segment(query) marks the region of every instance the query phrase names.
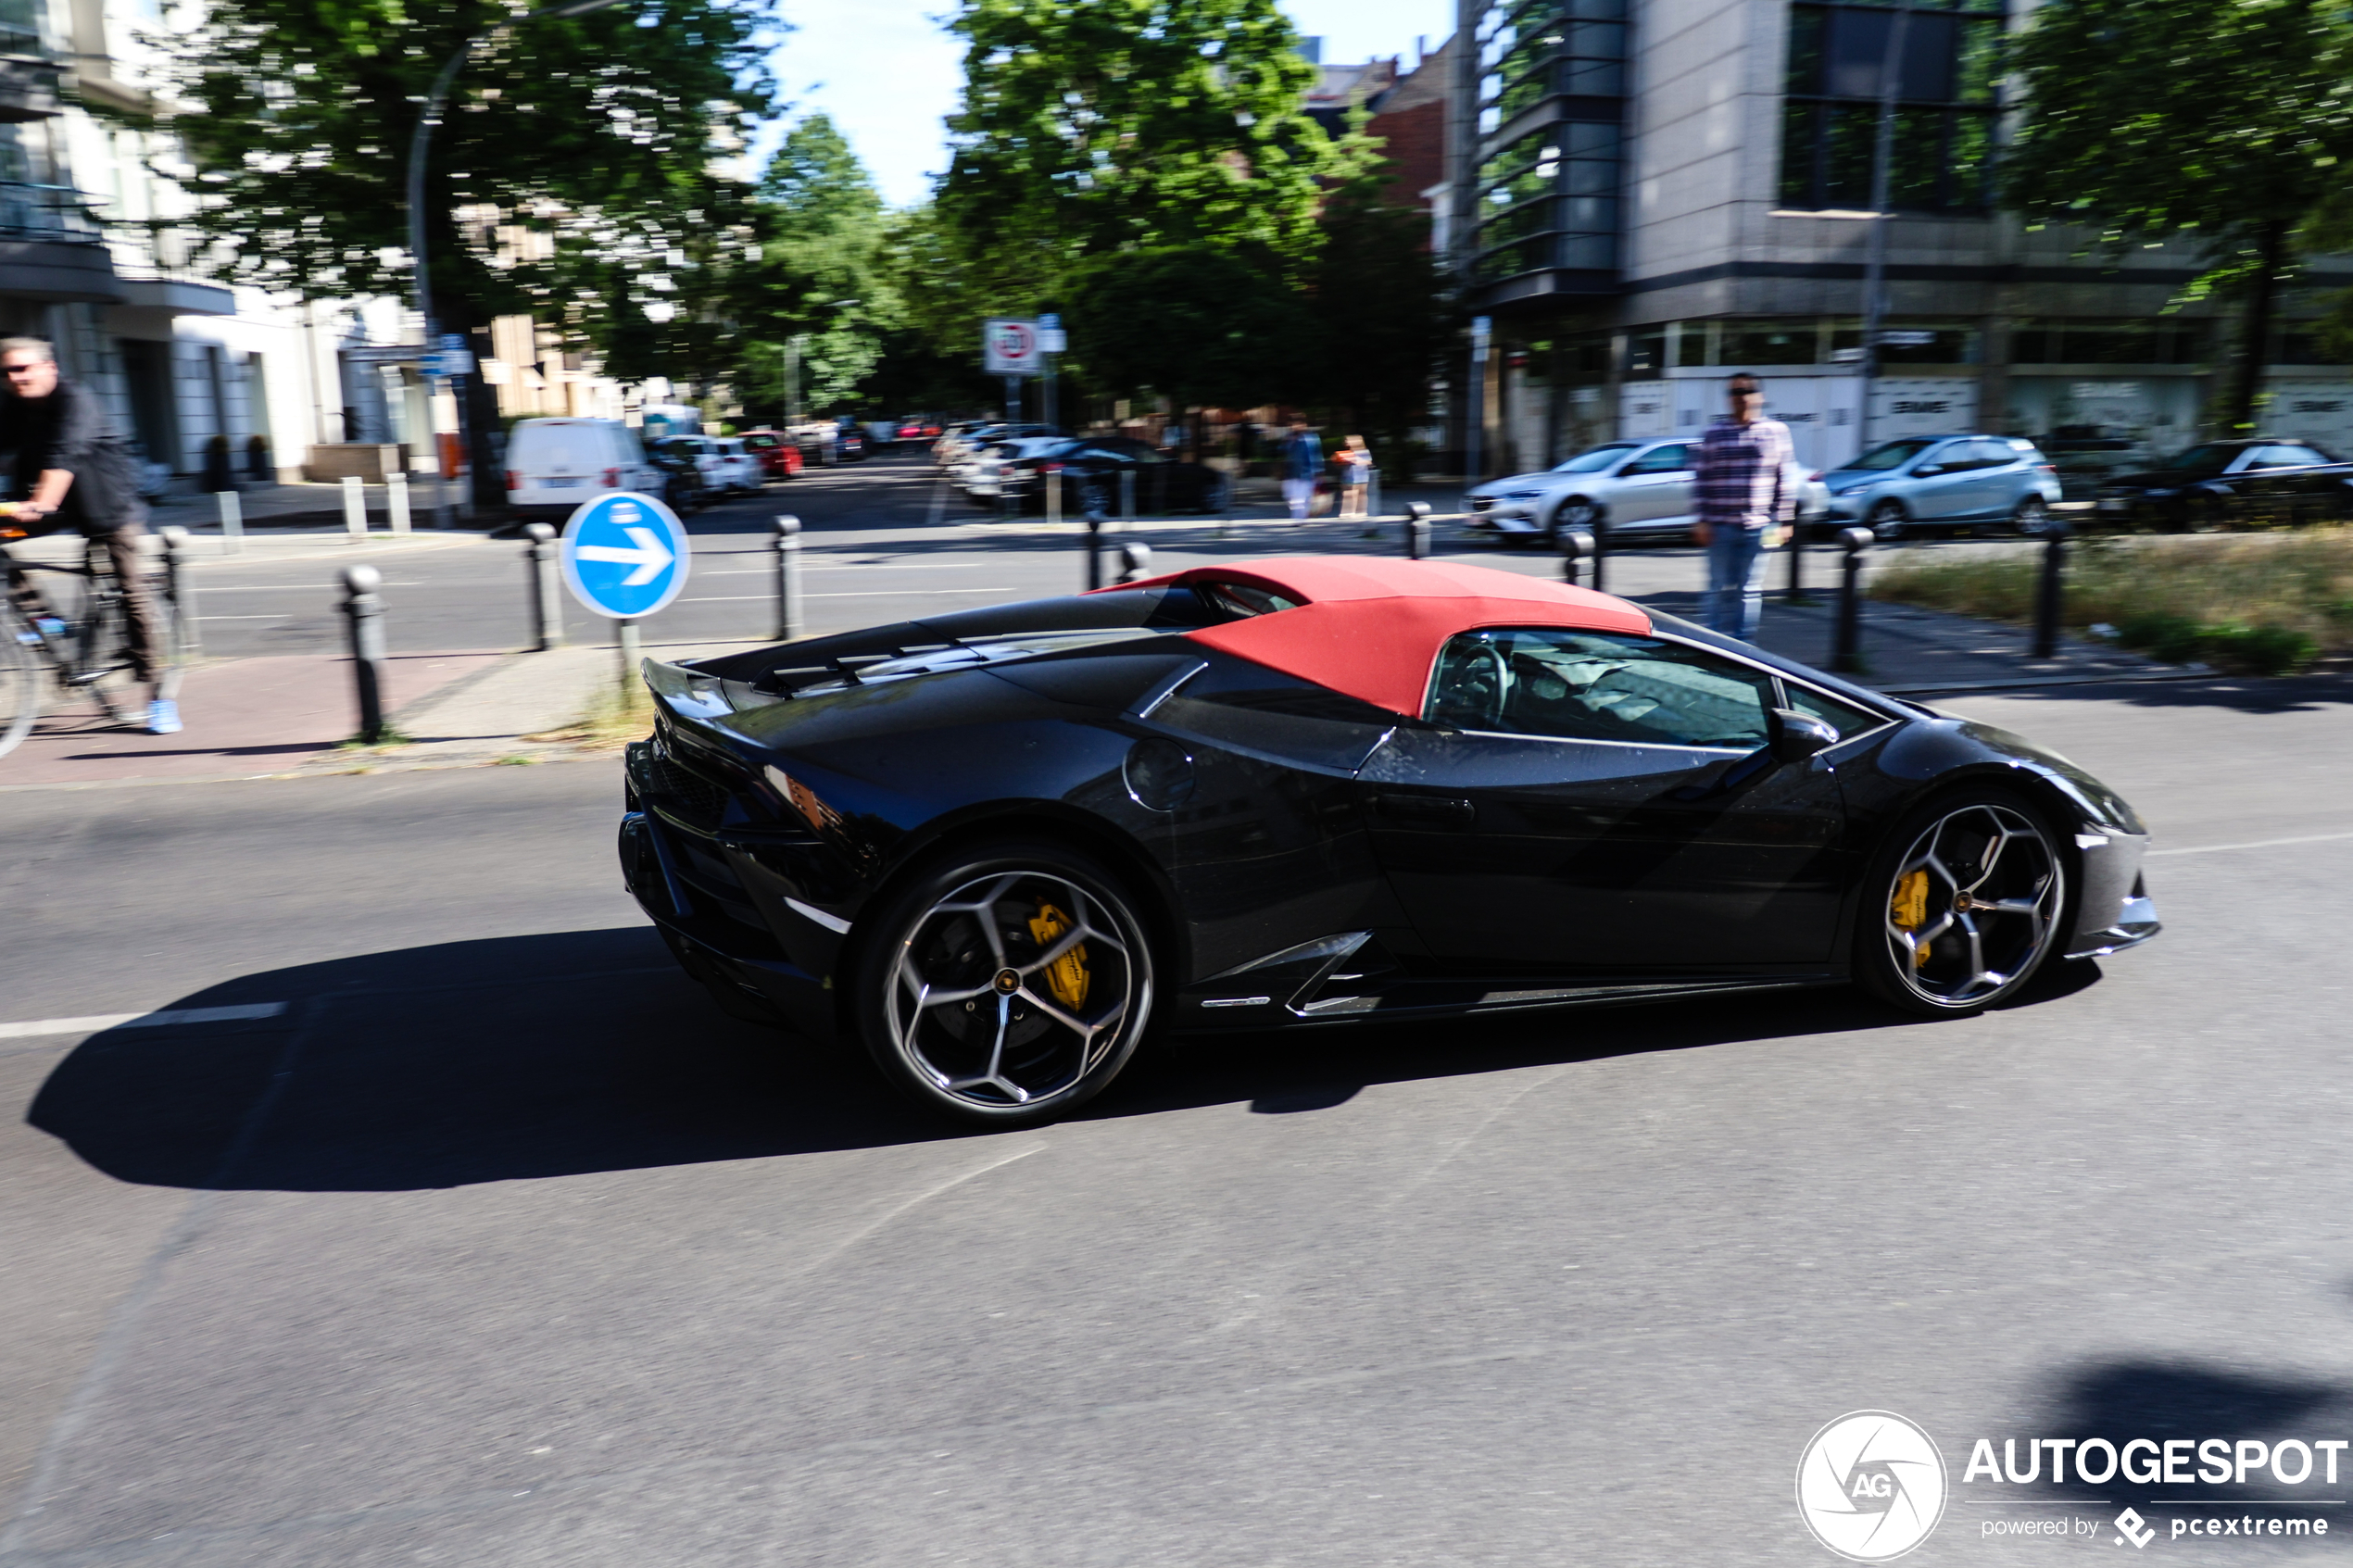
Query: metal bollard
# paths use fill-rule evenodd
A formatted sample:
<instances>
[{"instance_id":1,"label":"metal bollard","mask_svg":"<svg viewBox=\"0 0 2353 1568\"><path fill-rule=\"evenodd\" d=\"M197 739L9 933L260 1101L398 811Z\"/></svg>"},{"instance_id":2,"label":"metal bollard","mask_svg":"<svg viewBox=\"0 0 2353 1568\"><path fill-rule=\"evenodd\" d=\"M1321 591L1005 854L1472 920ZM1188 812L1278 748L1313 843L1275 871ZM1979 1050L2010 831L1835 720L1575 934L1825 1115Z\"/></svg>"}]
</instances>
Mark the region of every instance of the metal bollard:
<instances>
[{"instance_id":1,"label":"metal bollard","mask_svg":"<svg viewBox=\"0 0 2353 1568\"><path fill-rule=\"evenodd\" d=\"M1101 586L1101 561L1102 537L1105 520L1098 508L1090 507L1086 516L1086 585L1089 592Z\"/></svg>"},{"instance_id":2,"label":"metal bollard","mask_svg":"<svg viewBox=\"0 0 2353 1568\"><path fill-rule=\"evenodd\" d=\"M1787 546L1788 564L1784 602L1791 605L1805 605L1811 602L1805 591L1803 580L1803 565L1806 550L1807 523L1802 519L1793 521Z\"/></svg>"},{"instance_id":3,"label":"metal bollard","mask_svg":"<svg viewBox=\"0 0 2353 1568\"><path fill-rule=\"evenodd\" d=\"M1592 534L1581 529L1571 529L1563 533L1560 537L1563 558L1562 567L1564 583L1571 586L1579 586L1582 565L1592 558L1595 546Z\"/></svg>"},{"instance_id":4,"label":"metal bollard","mask_svg":"<svg viewBox=\"0 0 2353 1568\"><path fill-rule=\"evenodd\" d=\"M1416 502L1407 506L1403 532L1406 558L1419 560L1428 555L1430 537L1429 508L1427 504Z\"/></svg>"},{"instance_id":5,"label":"metal bollard","mask_svg":"<svg viewBox=\"0 0 2353 1568\"><path fill-rule=\"evenodd\" d=\"M1149 546L1135 544L1121 546L1119 551L1120 566L1117 583L1121 585L1136 583L1152 575L1151 562L1152 551Z\"/></svg>"},{"instance_id":6,"label":"metal bollard","mask_svg":"<svg viewBox=\"0 0 2353 1568\"><path fill-rule=\"evenodd\" d=\"M527 543L525 551L535 638L535 651L549 651L563 645L563 635L558 550L554 527L545 522L532 522L523 529Z\"/></svg>"},{"instance_id":7,"label":"metal bollard","mask_svg":"<svg viewBox=\"0 0 2353 1568\"><path fill-rule=\"evenodd\" d=\"M1860 575L1864 552L1874 541L1875 535L1869 528L1850 527L1840 532L1838 539L1843 550L1843 571L1831 665L1832 670L1844 674L1861 671L1860 637Z\"/></svg>"},{"instance_id":8,"label":"metal bollard","mask_svg":"<svg viewBox=\"0 0 2353 1568\"><path fill-rule=\"evenodd\" d=\"M2066 521L2055 515L2047 519L2047 529L2038 592L2032 657L2045 659L2055 658L2058 650L2063 598L2063 582L2068 528Z\"/></svg>"},{"instance_id":9,"label":"metal bollard","mask_svg":"<svg viewBox=\"0 0 2353 1568\"><path fill-rule=\"evenodd\" d=\"M189 537L188 530L183 526L169 525L157 529L164 561L164 596L171 608L178 627L182 651L191 655L201 654L200 635L195 610L194 590L186 568L186 553Z\"/></svg>"},{"instance_id":10,"label":"metal bollard","mask_svg":"<svg viewBox=\"0 0 2353 1568\"><path fill-rule=\"evenodd\" d=\"M1040 478L1043 487L1042 499L1044 520L1049 529L1058 529L1062 514L1062 470L1059 465L1042 464L1039 470Z\"/></svg>"},{"instance_id":11,"label":"metal bollard","mask_svg":"<svg viewBox=\"0 0 2353 1568\"><path fill-rule=\"evenodd\" d=\"M365 538L368 533L368 527L363 482L356 476L346 476L342 481L344 514L351 543L357 543Z\"/></svg>"},{"instance_id":12,"label":"metal bollard","mask_svg":"<svg viewBox=\"0 0 2353 1568\"><path fill-rule=\"evenodd\" d=\"M381 574L372 566L358 565L344 569L341 575L346 596L342 608L349 621L349 639L359 714L358 739L366 744L377 744L387 734L383 706L384 669L385 658L383 601L380 596Z\"/></svg>"},{"instance_id":13,"label":"metal bollard","mask_svg":"<svg viewBox=\"0 0 2353 1568\"><path fill-rule=\"evenodd\" d=\"M244 533L240 494L233 489L216 493L220 524L224 541L224 554L241 554Z\"/></svg>"},{"instance_id":14,"label":"metal bollard","mask_svg":"<svg viewBox=\"0 0 2353 1568\"><path fill-rule=\"evenodd\" d=\"M409 534L412 527L408 481L405 471L396 470L386 476L387 515L390 532L396 534Z\"/></svg>"},{"instance_id":15,"label":"metal bollard","mask_svg":"<svg viewBox=\"0 0 2353 1568\"><path fill-rule=\"evenodd\" d=\"M776 602L776 642L790 642L802 634L799 556L801 545L801 522L796 515L781 514L773 519Z\"/></svg>"}]
</instances>

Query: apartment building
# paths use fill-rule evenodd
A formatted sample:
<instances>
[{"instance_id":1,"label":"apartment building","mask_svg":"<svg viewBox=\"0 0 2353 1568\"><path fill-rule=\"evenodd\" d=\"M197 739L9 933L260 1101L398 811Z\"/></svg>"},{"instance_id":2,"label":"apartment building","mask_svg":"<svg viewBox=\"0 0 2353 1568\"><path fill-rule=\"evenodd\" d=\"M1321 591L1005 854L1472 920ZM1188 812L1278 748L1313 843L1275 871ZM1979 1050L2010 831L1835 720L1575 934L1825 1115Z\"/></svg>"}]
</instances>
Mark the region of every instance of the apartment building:
<instances>
[{"instance_id":1,"label":"apartment building","mask_svg":"<svg viewBox=\"0 0 2353 1568\"><path fill-rule=\"evenodd\" d=\"M1713 416L1731 369L1756 371L1807 462L1826 466L1854 454L1866 428L1857 371L1879 91L1895 6L1826 0L1466 0L1463 22L1478 52L1477 82L1458 119L1450 216L1472 310L1493 318L1496 343L1484 386L1489 469L1539 467L1611 436L1696 432ZM2172 449L2197 438L2230 344L2230 324L2204 307L2168 310L2197 259L2181 245L2089 255L2083 234L2028 228L1993 207L1993 172L2010 90L1998 77L2002 34L2019 25L2030 0L1913 0L1902 52L1887 245L1891 332L1868 408L1869 439L1978 427L2052 441ZM2353 263L2314 268L2289 295L2268 356L2266 425L2353 457L2353 370L2324 362L2309 327L2324 292L2353 285Z\"/></svg>"}]
</instances>

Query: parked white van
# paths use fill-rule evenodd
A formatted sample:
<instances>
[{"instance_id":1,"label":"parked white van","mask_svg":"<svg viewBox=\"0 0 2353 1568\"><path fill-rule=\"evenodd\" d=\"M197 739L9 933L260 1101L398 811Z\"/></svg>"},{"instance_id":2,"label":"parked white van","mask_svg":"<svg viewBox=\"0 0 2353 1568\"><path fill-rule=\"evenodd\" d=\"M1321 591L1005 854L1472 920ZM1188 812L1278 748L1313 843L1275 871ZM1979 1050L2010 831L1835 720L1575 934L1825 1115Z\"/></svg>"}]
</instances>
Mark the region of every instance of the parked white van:
<instances>
[{"instance_id":1,"label":"parked white van","mask_svg":"<svg viewBox=\"0 0 2353 1568\"><path fill-rule=\"evenodd\" d=\"M509 511L521 518L558 521L602 490L625 490L660 495L663 477L647 462L635 432L617 420L560 417L522 420L510 431L505 465Z\"/></svg>"}]
</instances>

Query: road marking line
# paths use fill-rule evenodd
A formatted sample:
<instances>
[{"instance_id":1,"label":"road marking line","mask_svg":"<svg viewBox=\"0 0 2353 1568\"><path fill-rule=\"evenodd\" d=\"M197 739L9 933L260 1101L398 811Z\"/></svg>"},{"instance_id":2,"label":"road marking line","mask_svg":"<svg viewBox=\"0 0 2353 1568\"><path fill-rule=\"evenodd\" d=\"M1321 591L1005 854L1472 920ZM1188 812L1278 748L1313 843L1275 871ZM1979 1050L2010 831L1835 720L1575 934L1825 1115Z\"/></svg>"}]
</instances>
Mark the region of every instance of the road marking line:
<instances>
[{"instance_id":1,"label":"road marking line","mask_svg":"<svg viewBox=\"0 0 2353 1568\"><path fill-rule=\"evenodd\" d=\"M842 597L931 596L963 594L1002 594L1022 592L1017 586L993 586L925 590L917 589L802 594L802 597L810 599ZM719 596L686 597L678 602L713 602L774 601L774 594L746 596Z\"/></svg>"},{"instance_id":2,"label":"road marking line","mask_svg":"<svg viewBox=\"0 0 2353 1568\"><path fill-rule=\"evenodd\" d=\"M244 1005L42 1020L0 1023L0 1039L69 1034L96 1033L117 1028L151 1027L274 1017L286 1012L288 1004L283 1001Z\"/></svg>"},{"instance_id":3,"label":"road marking line","mask_svg":"<svg viewBox=\"0 0 2353 1568\"><path fill-rule=\"evenodd\" d=\"M2212 853L2340 841L2353 839L2353 831L2330 834L2228 844L2149 850L2148 857Z\"/></svg>"}]
</instances>

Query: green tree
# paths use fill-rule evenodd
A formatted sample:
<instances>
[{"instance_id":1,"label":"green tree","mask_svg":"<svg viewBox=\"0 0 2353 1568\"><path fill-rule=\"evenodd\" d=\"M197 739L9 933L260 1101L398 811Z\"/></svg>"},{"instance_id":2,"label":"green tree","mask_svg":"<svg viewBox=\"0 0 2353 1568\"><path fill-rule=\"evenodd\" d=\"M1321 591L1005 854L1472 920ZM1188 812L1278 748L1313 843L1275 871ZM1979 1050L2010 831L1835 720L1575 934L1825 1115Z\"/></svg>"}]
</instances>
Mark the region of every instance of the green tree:
<instances>
[{"instance_id":1,"label":"green tree","mask_svg":"<svg viewBox=\"0 0 2353 1568\"><path fill-rule=\"evenodd\" d=\"M749 404L783 410L786 339L803 338L799 359L806 408L818 413L848 409L881 356L883 340L900 317L899 295L882 263L889 217L867 170L827 116L813 113L792 128L768 163L754 196L763 232L760 268L742 293L747 339L740 391Z\"/></svg>"},{"instance_id":2,"label":"green tree","mask_svg":"<svg viewBox=\"0 0 2353 1568\"><path fill-rule=\"evenodd\" d=\"M1200 244L1117 251L1083 262L1069 275L1065 320L1072 338L1074 370L1100 392L1133 396L1149 392L1168 396L1180 408L1201 405L1250 406L1287 380L1303 384L1300 370L1315 354L1311 320L1288 295L1281 274L1267 257Z\"/></svg>"},{"instance_id":3,"label":"green tree","mask_svg":"<svg viewBox=\"0 0 2353 1568\"><path fill-rule=\"evenodd\" d=\"M642 0L630 7L502 30L515 10L485 0L217 0L175 44L166 98L189 106L168 120L195 167L195 226L210 236L214 269L233 281L313 299L408 294L410 278L403 185L412 127L434 74L467 38L488 32L459 75L430 152L426 224L436 313L450 331L480 331L497 315L527 312L607 357L609 370L627 380L658 373L696 380L724 367L730 275L757 240L745 185L720 173L720 160L769 107L770 0Z\"/></svg>"},{"instance_id":4,"label":"green tree","mask_svg":"<svg viewBox=\"0 0 2353 1568\"><path fill-rule=\"evenodd\" d=\"M2111 253L2134 244L2184 240L2201 247L2206 267L2186 295L2233 297L2241 316L2234 366L2220 405L2223 422L2233 430L2251 429L2278 288L2300 259L2307 221L2344 179L2337 160L2347 154L2349 37L2344 11L2328 0L2054 0L2036 10L2016 50L2027 117L2005 164L2007 198L2032 220L2089 227Z\"/></svg>"},{"instance_id":5,"label":"green tree","mask_svg":"<svg viewBox=\"0 0 2353 1568\"><path fill-rule=\"evenodd\" d=\"M1428 247L1429 229L1427 214L1385 201L1386 170L1377 168L1336 191L1322 213L1323 240L1314 274L1315 340L1320 353L1313 401L1330 407L1370 441L1383 470L1410 476L1410 431L1427 412L1430 378L1448 342L1450 321L1443 281Z\"/></svg>"}]
</instances>

